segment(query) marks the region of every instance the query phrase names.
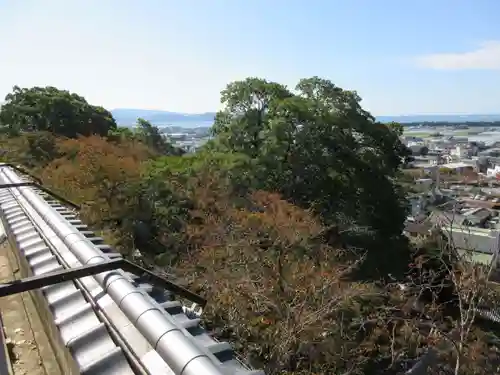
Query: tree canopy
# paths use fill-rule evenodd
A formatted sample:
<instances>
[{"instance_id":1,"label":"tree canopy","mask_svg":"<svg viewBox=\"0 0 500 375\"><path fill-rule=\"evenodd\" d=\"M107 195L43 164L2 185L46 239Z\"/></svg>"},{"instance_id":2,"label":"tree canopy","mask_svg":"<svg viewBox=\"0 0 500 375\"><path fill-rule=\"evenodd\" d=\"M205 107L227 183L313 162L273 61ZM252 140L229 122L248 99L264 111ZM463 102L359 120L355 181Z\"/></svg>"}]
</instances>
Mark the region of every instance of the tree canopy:
<instances>
[{"instance_id":1,"label":"tree canopy","mask_svg":"<svg viewBox=\"0 0 500 375\"><path fill-rule=\"evenodd\" d=\"M111 113L102 107L89 104L83 97L65 90L60 90L54 87L44 87L22 88L15 86L12 91L5 97L5 101L0 109L0 123L12 134L16 134L21 131L49 131L55 134L70 137L96 135L106 136L110 130L116 129L116 124Z\"/></svg>"},{"instance_id":2,"label":"tree canopy","mask_svg":"<svg viewBox=\"0 0 500 375\"><path fill-rule=\"evenodd\" d=\"M359 245L360 236L370 238L369 242L362 241L363 248L370 247L392 249L401 255L401 235L406 213L402 192L394 178L408 153L407 149L400 141L401 127L396 124L388 126L377 122L360 104L361 100L356 92L343 90L328 80L314 77L299 81L293 93L281 84L255 78L230 83L222 93L221 100L224 106L217 114L212 131L215 139L211 146L226 152L242 153L255 161L256 180L259 188L278 192L295 204L314 210L327 226L335 226L352 245ZM380 260L380 254L371 251L375 258ZM350 241L353 236L357 241Z\"/></svg>"}]
</instances>

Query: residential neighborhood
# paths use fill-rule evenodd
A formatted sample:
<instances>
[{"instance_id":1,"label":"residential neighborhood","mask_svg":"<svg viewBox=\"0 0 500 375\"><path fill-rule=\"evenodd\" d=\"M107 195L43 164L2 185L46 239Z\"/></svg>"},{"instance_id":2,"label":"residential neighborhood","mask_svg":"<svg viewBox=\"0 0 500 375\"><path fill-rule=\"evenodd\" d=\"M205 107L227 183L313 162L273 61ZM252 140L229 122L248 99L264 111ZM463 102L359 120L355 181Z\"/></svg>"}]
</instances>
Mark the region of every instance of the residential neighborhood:
<instances>
[{"instance_id":1,"label":"residential neighborhood","mask_svg":"<svg viewBox=\"0 0 500 375\"><path fill-rule=\"evenodd\" d=\"M413 183L410 189L410 213L406 221L405 233L411 237L425 236L434 231L441 231L457 249L461 253L467 252L474 262L485 264L496 263L499 250L500 220L500 132L481 129L450 128L432 129L427 135L419 129L408 129L403 136L403 141L412 152L412 156L405 172L413 177Z\"/></svg>"}]
</instances>

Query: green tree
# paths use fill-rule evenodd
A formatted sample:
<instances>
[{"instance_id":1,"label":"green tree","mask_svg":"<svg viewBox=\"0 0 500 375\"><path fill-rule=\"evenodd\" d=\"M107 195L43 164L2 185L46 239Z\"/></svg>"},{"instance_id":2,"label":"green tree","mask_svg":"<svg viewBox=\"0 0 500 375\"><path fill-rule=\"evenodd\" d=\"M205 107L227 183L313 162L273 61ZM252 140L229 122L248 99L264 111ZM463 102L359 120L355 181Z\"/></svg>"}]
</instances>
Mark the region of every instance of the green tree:
<instances>
[{"instance_id":1,"label":"green tree","mask_svg":"<svg viewBox=\"0 0 500 375\"><path fill-rule=\"evenodd\" d=\"M134 246L150 256L154 256L167 252L172 260L180 253L185 252L182 229L189 219L192 204L181 192L177 192L169 182L153 176L145 175L143 179L136 183L128 185L128 196L133 198L133 204L128 206L125 210L124 219L122 224L123 228L132 233L134 238Z\"/></svg>"},{"instance_id":2,"label":"green tree","mask_svg":"<svg viewBox=\"0 0 500 375\"><path fill-rule=\"evenodd\" d=\"M28 145L28 152L29 156L26 161L26 165L33 166L37 165L40 166L44 166L59 156L59 153L57 149L56 140L53 134L46 132L36 132L28 135L27 139Z\"/></svg>"},{"instance_id":3,"label":"green tree","mask_svg":"<svg viewBox=\"0 0 500 375\"><path fill-rule=\"evenodd\" d=\"M225 106L224 111L217 112L212 130L212 134L217 137L218 142L225 148L246 154L252 157L256 157L259 153L260 147L263 142L262 132L268 127L270 117L269 112L274 105L282 100L294 96L282 85L257 78L247 78L246 80L233 82L229 84L221 94L221 101Z\"/></svg>"},{"instance_id":4,"label":"green tree","mask_svg":"<svg viewBox=\"0 0 500 375\"><path fill-rule=\"evenodd\" d=\"M372 260L388 259L381 256L380 251L405 253L401 250L403 225L406 215L403 192L395 181L396 174L402 164L407 151L399 138L399 131L377 122L360 104L361 100L356 92L343 90L327 80L316 77L300 80L294 95L282 85L255 78L229 84L222 94L223 110L217 114L213 130L214 142L219 149L242 153L255 160L258 166L254 171L258 183L255 187L279 192L295 203L314 210L336 233L341 232L349 245L368 249ZM382 274L388 269L382 270L379 263L378 267Z\"/></svg>"},{"instance_id":5,"label":"green tree","mask_svg":"<svg viewBox=\"0 0 500 375\"><path fill-rule=\"evenodd\" d=\"M404 126L401 124L397 122L390 122L385 124L388 128L395 132L399 137L403 136L404 132Z\"/></svg>"},{"instance_id":6,"label":"green tree","mask_svg":"<svg viewBox=\"0 0 500 375\"><path fill-rule=\"evenodd\" d=\"M133 130L128 127L124 127L118 126L117 128L109 131L107 136L108 140L114 142L131 141L136 139L136 134Z\"/></svg>"},{"instance_id":7,"label":"green tree","mask_svg":"<svg viewBox=\"0 0 500 375\"><path fill-rule=\"evenodd\" d=\"M96 135L107 135L110 130L116 129L116 124L110 112L101 107L89 104L83 97L65 90L60 90L54 87L44 87L22 88L15 86L12 92L5 97L5 102L0 109L0 122L11 129L19 129L23 131L49 131L55 134L69 137Z\"/></svg>"}]
</instances>

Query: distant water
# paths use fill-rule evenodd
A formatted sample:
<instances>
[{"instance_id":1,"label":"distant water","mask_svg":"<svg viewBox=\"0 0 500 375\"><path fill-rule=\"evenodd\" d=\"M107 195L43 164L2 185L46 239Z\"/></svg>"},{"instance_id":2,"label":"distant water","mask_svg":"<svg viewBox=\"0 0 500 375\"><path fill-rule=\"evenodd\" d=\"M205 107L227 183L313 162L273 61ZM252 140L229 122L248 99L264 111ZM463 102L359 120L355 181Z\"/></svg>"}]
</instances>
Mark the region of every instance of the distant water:
<instances>
[{"instance_id":1,"label":"distant water","mask_svg":"<svg viewBox=\"0 0 500 375\"><path fill-rule=\"evenodd\" d=\"M213 125L213 121L196 121L192 122L184 121L178 121L180 122L160 123L153 122L153 126L154 125L161 128L162 127L178 127L187 128L206 127L210 127Z\"/></svg>"}]
</instances>

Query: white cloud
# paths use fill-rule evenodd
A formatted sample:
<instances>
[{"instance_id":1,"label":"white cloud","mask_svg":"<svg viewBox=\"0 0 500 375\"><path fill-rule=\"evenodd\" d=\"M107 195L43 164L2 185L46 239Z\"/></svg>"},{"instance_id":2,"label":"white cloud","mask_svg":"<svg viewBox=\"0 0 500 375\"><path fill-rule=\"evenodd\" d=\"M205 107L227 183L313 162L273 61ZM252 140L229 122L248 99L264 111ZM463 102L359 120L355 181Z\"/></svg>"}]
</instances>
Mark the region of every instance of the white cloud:
<instances>
[{"instance_id":1,"label":"white cloud","mask_svg":"<svg viewBox=\"0 0 500 375\"><path fill-rule=\"evenodd\" d=\"M433 54L421 56L416 59L418 65L427 68L443 70L464 70L468 69L495 70L500 70L500 41L490 41L481 43L477 49L467 52Z\"/></svg>"}]
</instances>

